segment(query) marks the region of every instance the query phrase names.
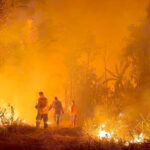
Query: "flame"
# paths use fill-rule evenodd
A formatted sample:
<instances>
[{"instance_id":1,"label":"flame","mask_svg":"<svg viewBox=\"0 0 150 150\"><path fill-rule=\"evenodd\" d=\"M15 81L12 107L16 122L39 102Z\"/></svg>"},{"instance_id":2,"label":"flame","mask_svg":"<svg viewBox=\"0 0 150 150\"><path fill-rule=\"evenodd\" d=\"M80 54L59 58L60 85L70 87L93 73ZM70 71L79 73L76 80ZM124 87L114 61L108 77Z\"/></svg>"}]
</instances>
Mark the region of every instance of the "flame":
<instances>
[{"instance_id":1,"label":"flame","mask_svg":"<svg viewBox=\"0 0 150 150\"><path fill-rule=\"evenodd\" d=\"M19 118L19 115L15 108L11 105L7 104L3 104L0 108L0 126L5 126L15 124L25 124L26 121Z\"/></svg>"},{"instance_id":2,"label":"flame","mask_svg":"<svg viewBox=\"0 0 150 150\"><path fill-rule=\"evenodd\" d=\"M110 139L111 138L111 134L107 132L104 130L100 130L98 134L98 137L101 139L105 138Z\"/></svg>"},{"instance_id":3,"label":"flame","mask_svg":"<svg viewBox=\"0 0 150 150\"><path fill-rule=\"evenodd\" d=\"M117 135L113 132L107 132L105 129L106 125L105 124L101 124L103 125L100 125L98 131L98 135L97 135L100 140L105 139L109 141L110 139L114 139L112 140L116 143L120 142L118 141L120 140L113 135ZM124 145L127 146L129 146L131 142L132 143L143 143L144 141L144 137L143 133L138 134L140 135L133 137L135 138L131 140L127 139L129 140L122 140L124 141Z\"/></svg>"},{"instance_id":4,"label":"flame","mask_svg":"<svg viewBox=\"0 0 150 150\"><path fill-rule=\"evenodd\" d=\"M143 133L139 133L141 134L137 137L135 137L135 140L134 138L133 143L140 143L144 142L144 138Z\"/></svg>"},{"instance_id":5,"label":"flame","mask_svg":"<svg viewBox=\"0 0 150 150\"><path fill-rule=\"evenodd\" d=\"M101 124L103 125L100 125L100 128L98 132L98 137L101 139L105 139L103 138L110 139L111 138L111 134L110 133L105 131L104 128L105 128L105 124Z\"/></svg>"}]
</instances>

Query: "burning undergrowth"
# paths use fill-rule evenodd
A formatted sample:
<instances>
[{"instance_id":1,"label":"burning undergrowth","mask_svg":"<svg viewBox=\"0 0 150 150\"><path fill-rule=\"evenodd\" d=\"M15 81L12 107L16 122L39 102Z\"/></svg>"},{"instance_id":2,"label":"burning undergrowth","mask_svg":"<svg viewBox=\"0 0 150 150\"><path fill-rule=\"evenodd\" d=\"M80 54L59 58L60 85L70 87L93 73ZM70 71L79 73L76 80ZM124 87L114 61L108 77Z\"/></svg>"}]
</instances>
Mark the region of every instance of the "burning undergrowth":
<instances>
[{"instance_id":1,"label":"burning undergrowth","mask_svg":"<svg viewBox=\"0 0 150 150\"><path fill-rule=\"evenodd\" d=\"M83 129L86 133L95 138L100 140L105 141L119 143L119 142L123 143L128 146L128 145L132 143L136 143L140 144L148 141L149 138L150 140L150 134L149 121L148 116L141 116L143 115L139 112L135 115L129 111L127 112L121 113L115 116L113 116L113 112L109 114L105 113L107 112L100 111L102 109L99 109L99 114L94 117L94 119L87 119L84 124ZM133 117L134 115L134 119Z\"/></svg>"},{"instance_id":2,"label":"burning undergrowth","mask_svg":"<svg viewBox=\"0 0 150 150\"><path fill-rule=\"evenodd\" d=\"M3 127L13 125L17 125L24 124L25 122L25 120L20 119L20 118L14 106L13 106L9 104L3 104L0 108L0 126Z\"/></svg>"}]
</instances>

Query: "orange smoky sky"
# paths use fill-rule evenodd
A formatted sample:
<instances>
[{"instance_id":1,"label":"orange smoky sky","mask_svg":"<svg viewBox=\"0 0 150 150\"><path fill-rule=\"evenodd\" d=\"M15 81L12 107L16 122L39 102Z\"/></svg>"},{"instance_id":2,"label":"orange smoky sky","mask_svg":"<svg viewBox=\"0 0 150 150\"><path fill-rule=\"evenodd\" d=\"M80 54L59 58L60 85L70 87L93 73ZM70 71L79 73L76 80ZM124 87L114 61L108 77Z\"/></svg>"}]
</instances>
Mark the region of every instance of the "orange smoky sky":
<instances>
[{"instance_id":1,"label":"orange smoky sky","mask_svg":"<svg viewBox=\"0 0 150 150\"><path fill-rule=\"evenodd\" d=\"M128 38L130 32L129 28L134 25L137 26L142 23L146 16L147 8L150 0L128 0L124 1L120 0L80 0L72 1L74 0L62 1L51 1L49 5L51 9L52 19L59 29L58 33L59 37L58 42L63 47L59 47L59 49L70 51L81 49L83 49L85 43L92 42L88 40L90 39L94 40L95 47L100 50L100 54L103 58L103 52L107 50L108 64L113 64L109 61L117 61L121 54L122 54L122 50L126 43L126 39ZM96 68L99 74L102 70L103 66L98 64ZM102 63L103 59L95 63ZM99 60L101 57L96 58Z\"/></svg>"},{"instance_id":2,"label":"orange smoky sky","mask_svg":"<svg viewBox=\"0 0 150 150\"><path fill-rule=\"evenodd\" d=\"M30 0L24 1L21 4L16 1L4 25L0 26L0 32L1 56L4 60L4 62L1 66L0 73L0 81L1 85L0 92L0 103L11 103L15 105L19 115L29 123L34 123L36 112L34 108L37 97L37 92L41 90L44 91L50 102L56 94L63 101L64 86L67 81L68 75L68 69L66 63L70 64L71 60L78 51L83 51L88 46L99 51L99 54L93 64L94 68L96 68L98 75L102 74L104 68L103 57L104 53L107 52L107 63L110 70L117 63L120 58L130 32L129 27L134 25L137 26L142 23L146 16L147 8L149 4L149 0Z\"/></svg>"}]
</instances>

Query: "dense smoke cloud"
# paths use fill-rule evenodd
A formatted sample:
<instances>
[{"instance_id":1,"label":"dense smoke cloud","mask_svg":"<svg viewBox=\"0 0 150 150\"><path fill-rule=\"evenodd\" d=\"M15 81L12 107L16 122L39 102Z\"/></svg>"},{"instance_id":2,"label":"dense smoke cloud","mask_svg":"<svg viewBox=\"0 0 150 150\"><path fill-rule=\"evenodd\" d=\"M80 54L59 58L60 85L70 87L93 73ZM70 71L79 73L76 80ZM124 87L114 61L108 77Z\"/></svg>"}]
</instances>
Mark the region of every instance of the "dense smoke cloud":
<instances>
[{"instance_id":1,"label":"dense smoke cloud","mask_svg":"<svg viewBox=\"0 0 150 150\"><path fill-rule=\"evenodd\" d=\"M36 111L34 107L37 97L37 91L43 90L51 102L54 96L57 95L63 102L66 85L70 79L70 71L76 60L79 64L85 61L85 49L89 48L92 45L92 50L97 49L99 55L92 63L99 77L104 73L104 51L107 49L109 55L108 66L112 70L120 58L124 44L122 40L124 37L128 36L128 27L132 24L139 24L139 20L145 17L145 11L148 1L144 2L135 0L129 5L130 0L127 2L123 2L120 0L113 2L109 0L103 1L78 0L75 2L71 0L64 1L42 0L26 0L22 1L14 0L15 1L7 0L8 1L3 1L1 9L0 44L0 81L1 85L0 92L0 99L1 103L10 103L16 106L19 114L29 123L33 123ZM91 39L92 36L93 44L90 43Z\"/></svg>"},{"instance_id":2,"label":"dense smoke cloud","mask_svg":"<svg viewBox=\"0 0 150 150\"><path fill-rule=\"evenodd\" d=\"M150 96L149 92L150 82L150 76L149 78L150 70L150 40L149 36L150 30L150 16L149 18L150 12L148 7L147 12L147 18L144 20L140 26L133 26L130 31L131 31L131 35L128 41L125 51L125 55L124 55L126 59L129 59L132 66L131 76L131 80L134 81L135 85L135 89L133 93L132 93L134 96L131 101L133 101L132 104L134 104L135 108L133 107L135 112L133 112L137 114L140 113L146 115L150 114L149 113L150 101L149 103Z\"/></svg>"}]
</instances>

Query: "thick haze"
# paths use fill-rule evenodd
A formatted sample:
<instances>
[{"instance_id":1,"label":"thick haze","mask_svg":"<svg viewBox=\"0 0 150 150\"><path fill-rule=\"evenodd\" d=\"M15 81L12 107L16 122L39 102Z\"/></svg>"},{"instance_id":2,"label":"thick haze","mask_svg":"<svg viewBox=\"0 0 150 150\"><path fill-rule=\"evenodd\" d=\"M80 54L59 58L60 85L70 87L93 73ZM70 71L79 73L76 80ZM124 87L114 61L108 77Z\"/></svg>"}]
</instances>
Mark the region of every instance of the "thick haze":
<instances>
[{"instance_id":1,"label":"thick haze","mask_svg":"<svg viewBox=\"0 0 150 150\"><path fill-rule=\"evenodd\" d=\"M99 51L99 54L93 64L96 69L99 76L103 73L104 66L103 61L103 55L106 50L107 53L108 68L113 69L120 58L126 43L126 39L128 38L130 31L129 27L133 25L137 26L142 23L146 16L147 8L150 0L128 0L124 1L120 0L75 0L77 1L69 0L25 0L21 2L15 1L16 2L7 9L8 17L4 23L0 27L0 48L1 58L0 81L1 85L0 92L0 99L1 103L10 103L15 105L18 112L23 119L30 123L34 123L36 112L34 106L38 95L37 94L39 90L44 91L50 102L56 94L62 101L64 97L65 84L68 78L68 67L79 51L83 51L86 47L90 45Z\"/></svg>"}]
</instances>

